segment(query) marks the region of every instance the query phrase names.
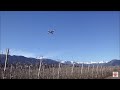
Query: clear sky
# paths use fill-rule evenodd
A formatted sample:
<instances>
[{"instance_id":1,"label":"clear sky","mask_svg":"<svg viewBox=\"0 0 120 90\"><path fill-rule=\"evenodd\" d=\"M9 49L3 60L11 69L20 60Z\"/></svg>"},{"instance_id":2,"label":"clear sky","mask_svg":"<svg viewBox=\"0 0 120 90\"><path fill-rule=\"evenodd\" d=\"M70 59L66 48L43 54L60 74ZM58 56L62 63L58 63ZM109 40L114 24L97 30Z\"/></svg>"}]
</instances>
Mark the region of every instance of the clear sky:
<instances>
[{"instance_id":1,"label":"clear sky","mask_svg":"<svg viewBox=\"0 0 120 90\"><path fill-rule=\"evenodd\" d=\"M119 24L120 17L119 12L115 11L0 11L0 42L0 50L4 52L6 48L10 48L10 54L13 55L23 55L29 57L35 57L41 55L48 58L60 60L68 60L85 62L96 61L94 62L103 61L109 61L113 59L118 59L120 58L119 47L119 37L120 39L119 32L120 28ZM54 28L56 29L53 35L48 34L48 29L52 29L50 28Z\"/></svg>"}]
</instances>

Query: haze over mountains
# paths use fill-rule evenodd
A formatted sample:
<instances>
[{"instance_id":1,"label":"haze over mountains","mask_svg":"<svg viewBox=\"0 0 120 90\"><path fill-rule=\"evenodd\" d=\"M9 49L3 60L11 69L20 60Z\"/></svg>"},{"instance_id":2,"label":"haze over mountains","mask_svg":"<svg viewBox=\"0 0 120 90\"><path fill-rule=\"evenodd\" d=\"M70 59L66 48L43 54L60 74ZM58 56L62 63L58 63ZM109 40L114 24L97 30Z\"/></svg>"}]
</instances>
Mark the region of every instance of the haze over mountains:
<instances>
[{"instance_id":1,"label":"haze over mountains","mask_svg":"<svg viewBox=\"0 0 120 90\"><path fill-rule=\"evenodd\" d=\"M14 55L13 56L9 55L8 58L9 56L8 63L11 64L16 63L20 62L18 63L29 64L34 64L39 63L40 60L35 58L30 58L22 56L18 56ZM120 66L120 60L116 59L112 59L114 60L110 60L109 62L97 63L84 63L84 65L90 65L88 64L97 65L100 64L98 65L111 66ZM48 64L49 65L53 64L57 64L61 61L52 60L52 59L43 58L42 61L44 64ZM70 65L74 63L74 64L79 65L83 64L81 63L69 61L63 61L60 63ZM4 54L0 54L0 63L4 64L5 59L5 55Z\"/></svg>"}]
</instances>

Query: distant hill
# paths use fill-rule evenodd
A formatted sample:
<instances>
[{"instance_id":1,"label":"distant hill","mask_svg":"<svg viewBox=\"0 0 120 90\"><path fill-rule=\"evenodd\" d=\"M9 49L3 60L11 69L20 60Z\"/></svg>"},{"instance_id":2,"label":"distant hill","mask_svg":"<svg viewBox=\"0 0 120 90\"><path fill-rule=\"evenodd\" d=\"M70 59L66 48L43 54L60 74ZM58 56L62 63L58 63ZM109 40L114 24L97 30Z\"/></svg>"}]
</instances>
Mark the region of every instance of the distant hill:
<instances>
[{"instance_id":1,"label":"distant hill","mask_svg":"<svg viewBox=\"0 0 120 90\"><path fill-rule=\"evenodd\" d=\"M107 63L108 65L113 66L119 65L120 67L120 60L114 59Z\"/></svg>"},{"instance_id":2,"label":"distant hill","mask_svg":"<svg viewBox=\"0 0 120 90\"><path fill-rule=\"evenodd\" d=\"M8 61L9 64L19 63L17 62L24 64L38 64L40 60L35 58L30 58L22 56L18 56L14 55L13 56L9 55L8 58L9 56ZM42 61L43 63L48 64L57 64L60 62L50 59L43 58ZM2 65L5 61L5 55L4 54L0 54L0 63L2 63Z\"/></svg>"},{"instance_id":3,"label":"distant hill","mask_svg":"<svg viewBox=\"0 0 120 90\"><path fill-rule=\"evenodd\" d=\"M14 55L13 56L9 55L8 57L9 57L8 63L10 64L19 63L17 62L24 64L38 64L40 60L35 58L30 58L22 56L18 56ZM108 66L120 66L120 60L114 59L106 63L99 63L99 65ZM56 64L58 65L59 62L55 60L44 58L43 57L42 62L45 64L49 64L47 65ZM0 63L4 64L5 60L5 55L4 54L0 54ZM66 61L63 63L61 64L68 65L72 65L72 62L70 61ZM98 63L93 63L95 64L84 64L84 66L93 65L98 65ZM74 61L75 65L79 65L78 66L83 64L81 63L79 63L79 64L75 62Z\"/></svg>"}]
</instances>

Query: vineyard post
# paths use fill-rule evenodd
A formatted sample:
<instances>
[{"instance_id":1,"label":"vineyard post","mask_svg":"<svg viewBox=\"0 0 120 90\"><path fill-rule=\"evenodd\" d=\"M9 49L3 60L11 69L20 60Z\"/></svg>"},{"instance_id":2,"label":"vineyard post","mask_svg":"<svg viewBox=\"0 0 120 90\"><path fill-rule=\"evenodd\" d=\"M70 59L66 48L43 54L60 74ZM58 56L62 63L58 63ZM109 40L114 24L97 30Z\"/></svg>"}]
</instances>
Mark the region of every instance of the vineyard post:
<instances>
[{"instance_id":1,"label":"vineyard post","mask_svg":"<svg viewBox=\"0 0 120 90\"><path fill-rule=\"evenodd\" d=\"M60 64L62 63L59 63L58 72L58 78L59 80L60 68Z\"/></svg>"},{"instance_id":2,"label":"vineyard post","mask_svg":"<svg viewBox=\"0 0 120 90\"><path fill-rule=\"evenodd\" d=\"M39 80L40 73L42 62L43 56L42 59L38 59L40 60L38 72L38 78Z\"/></svg>"},{"instance_id":3,"label":"vineyard post","mask_svg":"<svg viewBox=\"0 0 120 90\"><path fill-rule=\"evenodd\" d=\"M74 65L74 63L73 63L71 71L71 75L73 75Z\"/></svg>"},{"instance_id":4,"label":"vineyard post","mask_svg":"<svg viewBox=\"0 0 120 90\"><path fill-rule=\"evenodd\" d=\"M8 60L9 50L9 48L7 48L6 51L6 56L4 68L3 79L5 78L5 73Z\"/></svg>"},{"instance_id":5,"label":"vineyard post","mask_svg":"<svg viewBox=\"0 0 120 90\"><path fill-rule=\"evenodd\" d=\"M84 63L82 63L81 72L81 78L83 75L83 67Z\"/></svg>"}]
</instances>

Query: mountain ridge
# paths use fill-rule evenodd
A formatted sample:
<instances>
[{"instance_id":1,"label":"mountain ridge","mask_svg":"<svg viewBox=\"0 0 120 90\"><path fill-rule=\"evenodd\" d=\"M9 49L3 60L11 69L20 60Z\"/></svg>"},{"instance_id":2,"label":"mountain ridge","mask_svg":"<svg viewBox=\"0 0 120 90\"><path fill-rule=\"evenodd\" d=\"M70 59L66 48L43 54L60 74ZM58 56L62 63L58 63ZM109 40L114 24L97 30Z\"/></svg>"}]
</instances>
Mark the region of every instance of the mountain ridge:
<instances>
[{"instance_id":1,"label":"mountain ridge","mask_svg":"<svg viewBox=\"0 0 120 90\"><path fill-rule=\"evenodd\" d=\"M40 59L38 59L30 57L21 56L13 55L8 55L9 59L8 57L8 63L13 64L13 63L17 63L20 62L18 63L31 64L38 64L41 59L43 63L45 64L49 64L49 65L53 64L57 64L61 62L59 61L58 61L51 59L46 58ZM112 59L111 61L104 63L90 63L92 64L88 63L89 64L85 63L83 64L86 65L92 65L90 64L94 65L96 65L100 64L98 65L109 66L120 66L120 60L116 59ZM79 63L71 61L65 61L60 63L70 65L74 63L76 65L80 65L84 63ZM0 63L4 64L5 59L5 55L4 54L0 54Z\"/></svg>"}]
</instances>

